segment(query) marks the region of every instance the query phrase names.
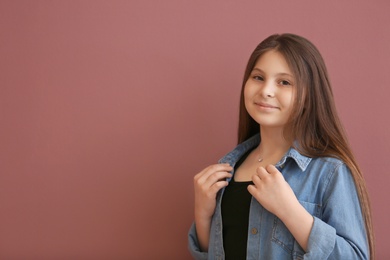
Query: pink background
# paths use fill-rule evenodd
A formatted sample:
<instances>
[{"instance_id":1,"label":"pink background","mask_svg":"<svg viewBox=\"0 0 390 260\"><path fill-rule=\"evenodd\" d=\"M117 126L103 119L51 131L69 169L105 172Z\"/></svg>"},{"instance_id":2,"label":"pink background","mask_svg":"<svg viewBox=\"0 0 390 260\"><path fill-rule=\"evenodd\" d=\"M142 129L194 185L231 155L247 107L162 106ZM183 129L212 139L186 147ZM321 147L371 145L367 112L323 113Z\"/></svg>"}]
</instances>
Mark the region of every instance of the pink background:
<instances>
[{"instance_id":1,"label":"pink background","mask_svg":"<svg viewBox=\"0 0 390 260\"><path fill-rule=\"evenodd\" d=\"M390 21L388 1L269 1L111 1L23 1L1 0L0 8L0 259L189 259L186 236L193 217L193 175L235 146L240 85L247 59L258 42L273 33L290 32L305 36L315 43L325 58L332 80L338 108L358 160L365 174L373 205L378 259L389 259L388 243L390 206L389 200L390 162L389 114Z\"/></svg>"}]
</instances>

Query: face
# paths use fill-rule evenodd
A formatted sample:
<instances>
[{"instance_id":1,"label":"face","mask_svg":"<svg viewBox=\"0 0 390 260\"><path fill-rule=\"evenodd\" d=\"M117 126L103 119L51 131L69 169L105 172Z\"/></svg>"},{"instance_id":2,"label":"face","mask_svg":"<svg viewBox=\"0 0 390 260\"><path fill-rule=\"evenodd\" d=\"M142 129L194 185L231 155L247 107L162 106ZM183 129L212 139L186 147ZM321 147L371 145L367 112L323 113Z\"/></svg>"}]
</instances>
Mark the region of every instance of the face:
<instances>
[{"instance_id":1,"label":"face","mask_svg":"<svg viewBox=\"0 0 390 260\"><path fill-rule=\"evenodd\" d=\"M245 106L249 114L262 128L264 127L283 128L287 121L291 112L294 100L295 92L295 87L294 85L295 79L285 59L282 54L274 50L270 50L263 54L256 63L245 85L244 94Z\"/></svg>"}]
</instances>

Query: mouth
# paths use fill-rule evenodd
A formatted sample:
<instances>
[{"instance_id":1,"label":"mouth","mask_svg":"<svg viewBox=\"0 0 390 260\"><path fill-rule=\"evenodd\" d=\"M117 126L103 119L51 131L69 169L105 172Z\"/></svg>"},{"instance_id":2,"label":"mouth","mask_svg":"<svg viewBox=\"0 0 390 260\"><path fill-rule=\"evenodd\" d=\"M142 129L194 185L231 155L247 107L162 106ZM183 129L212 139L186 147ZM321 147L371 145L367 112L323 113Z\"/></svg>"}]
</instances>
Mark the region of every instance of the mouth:
<instances>
[{"instance_id":1,"label":"mouth","mask_svg":"<svg viewBox=\"0 0 390 260\"><path fill-rule=\"evenodd\" d=\"M261 102L255 102L255 105L261 108L266 109L278 109L278 107L265 103Z\"/></svg>"}]
</instances>

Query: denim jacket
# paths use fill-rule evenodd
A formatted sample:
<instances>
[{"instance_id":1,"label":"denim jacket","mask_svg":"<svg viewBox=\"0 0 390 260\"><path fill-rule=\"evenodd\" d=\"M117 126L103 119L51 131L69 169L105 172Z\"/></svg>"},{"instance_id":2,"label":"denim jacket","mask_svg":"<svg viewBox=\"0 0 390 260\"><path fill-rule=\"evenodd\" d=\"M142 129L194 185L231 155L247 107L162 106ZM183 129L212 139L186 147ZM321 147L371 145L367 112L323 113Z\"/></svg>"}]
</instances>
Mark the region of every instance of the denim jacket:
<instances>
[{"instance_id":1,"label":"denim jacket","mask_svg":"<svg viewBox=\"0 0 390 260\"><path fill-rule=\"evenodd\" d=\"M247 250L247 259L275 259L279 260L288 259L369 259L369 251L366 237L365 226L355 185L349 169L343 162L337 159L325 157L311 158L301 155L292 147L275 166L279 169L291 187L300 203L315 219L309 236L307 252L303 250L280 219L262 207L255 198L251 199L249 218ZM221 208L221 202L224 188L217 193L217 204L211 225L208 252L201 252L199 247L194 222L190 229L188 239L189 250L195 259L224 259ZM228 163L232 166L248 151L258 145L260 138L256 135L239 145L219 161L219 163Z\"/></svg>"}]
</instances>

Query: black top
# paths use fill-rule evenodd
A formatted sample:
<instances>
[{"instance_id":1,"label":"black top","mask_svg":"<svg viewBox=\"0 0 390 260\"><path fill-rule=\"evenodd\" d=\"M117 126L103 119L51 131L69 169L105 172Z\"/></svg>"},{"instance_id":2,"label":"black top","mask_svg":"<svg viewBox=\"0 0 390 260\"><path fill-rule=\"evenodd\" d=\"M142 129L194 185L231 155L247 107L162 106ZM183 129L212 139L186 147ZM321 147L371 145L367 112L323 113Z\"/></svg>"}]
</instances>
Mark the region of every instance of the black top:
<instances>
[{"instance_id":1,"label":"black top","mask_svg":"<svg viewBox=\"0 0 390 260\"><path fill-rule=\"evenodd\" d=\"M224 192L221 205L221 210L223 225L223 242L225 254L225 260L234 259L232 260L246 259L247 242L250 204L252 196L247 190L247 186L254 183L252 181L238 182L234 181L234 177L233 177ZM235 167L235 171L238 168L248 155L250 151L239 160Z\"/></svg>"}]
</instances>

